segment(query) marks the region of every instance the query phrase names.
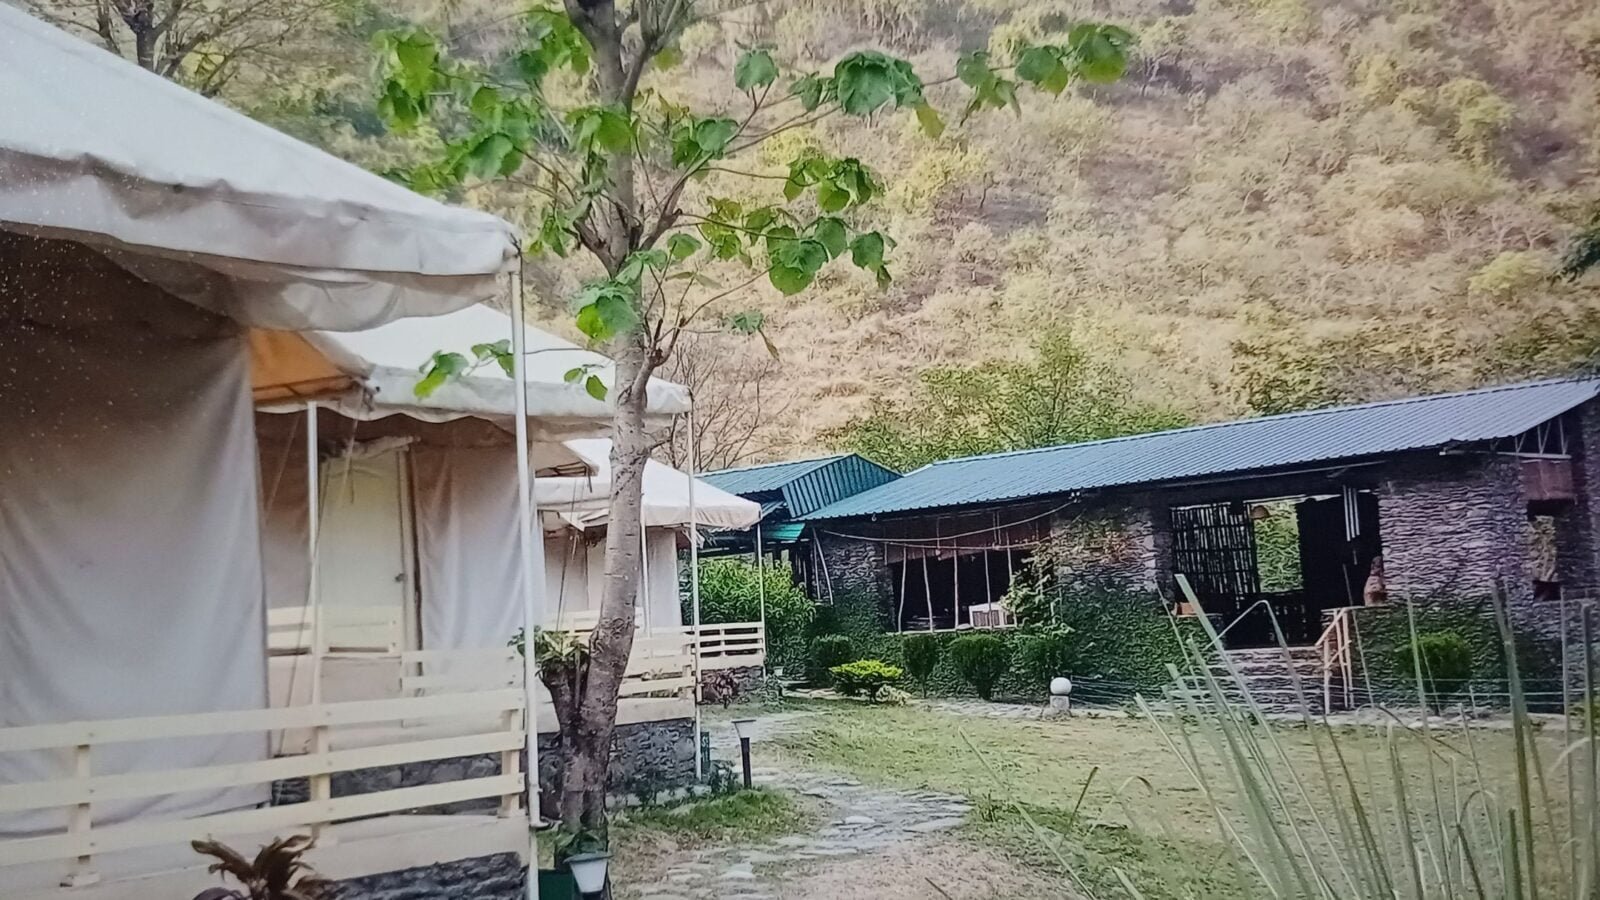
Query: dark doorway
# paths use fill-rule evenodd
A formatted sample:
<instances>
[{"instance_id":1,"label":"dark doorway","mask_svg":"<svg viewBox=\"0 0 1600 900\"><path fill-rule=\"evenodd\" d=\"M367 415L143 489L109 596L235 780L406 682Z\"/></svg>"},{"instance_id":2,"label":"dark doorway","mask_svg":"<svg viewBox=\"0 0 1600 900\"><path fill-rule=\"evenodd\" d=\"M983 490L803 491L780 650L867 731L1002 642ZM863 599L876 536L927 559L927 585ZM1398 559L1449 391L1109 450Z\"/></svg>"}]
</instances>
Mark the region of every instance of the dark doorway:
<instances>
[{"instance_id":1,"label":"dark doorway","mask_svg":"<svg viewBox=\"0 0 1600 900\"><path fill-rule=\"evenodd\" d=\"M1009 589L1014 575L1022 572L1030 555L1026 550L1010 549L971 552L945 558L929 555L889 564L895 606L893 616L899 631L916 631L932 629L949 629L971 624L970 606L1000 602Z\"/></svg>"},{"instance_id":2,"label":"dark doorway","mask_svg":"<svg viewBox=\"0 0 1600 900\"><path fill-rule=\"evenodd\" d=\"M1373 559L1381 553L1377 498L1369 492L1355 492L1354 497L1354 519L1349 516L1349 502L1343 497L1307 500L1299 505L1300 550L1306 605L1314 610L1319 625L1323 611L1340 607L1362 605L1365 586ZM1353 524L1356 533L1353 538L1349 534Z\"/></svg>"}]
</instances>

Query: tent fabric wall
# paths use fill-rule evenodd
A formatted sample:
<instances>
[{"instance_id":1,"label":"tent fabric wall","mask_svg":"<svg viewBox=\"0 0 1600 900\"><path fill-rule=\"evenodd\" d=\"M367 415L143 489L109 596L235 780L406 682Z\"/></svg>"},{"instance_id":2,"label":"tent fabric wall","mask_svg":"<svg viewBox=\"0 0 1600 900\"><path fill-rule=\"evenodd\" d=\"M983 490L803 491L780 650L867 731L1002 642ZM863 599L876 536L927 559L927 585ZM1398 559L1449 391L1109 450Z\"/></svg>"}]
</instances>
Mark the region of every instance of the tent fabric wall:
<instances>
[{"instance_id":1,"label":"tent fabric wall","mask_svg":"<svg viewBox=\"0 0 1600 900\"><path fill-rule=\"evenodd\" d=\"M430 649L478 649L504 646L522 624L514 453L507 449L439 448L418 445L413 451L419 575L423 600L421 617L423 646Z\"/></svg>"},{"instance_id":2,"label":"tent fabric wall","mask_svg":"<svg viewBox=\"0 0 1600 900\"><path fill-rule=\"evenodd\" d=\"M571 529L545 534L546 590L552 606L547 618L553 627L562 627L564 618L575 614L592 614L599 610L602 597L604 566L604 537ZM646 546L648 575L647 597L650 611L641 617L641 625L648 624L651 629L681 626L682 622L679 592L677 549L678 535L677 528L647 528Z\"/></svg>"},{"instance_id":3,"label":"tent fabric wall","mask_svg":"<svg viewBox=\"0 0 1600 900\"><path fill-rule=\"evenodd\" d=\"M236 325L155 290L76 246L0 236L0 339L6 348L8 401L0 410L0 727L263 707L266 699L256 463L244 335ZM96 775L262 760L268 745L262 733L96 746L92 762ZM95 803L96 823L200 814L264 801L264 786L181 793L140 801ZM71 776L69 753L49 751L0 754L0 784ZM64 810L0 816L0 836L24 835L65 825Z\"/></svg>"}]
</instances>

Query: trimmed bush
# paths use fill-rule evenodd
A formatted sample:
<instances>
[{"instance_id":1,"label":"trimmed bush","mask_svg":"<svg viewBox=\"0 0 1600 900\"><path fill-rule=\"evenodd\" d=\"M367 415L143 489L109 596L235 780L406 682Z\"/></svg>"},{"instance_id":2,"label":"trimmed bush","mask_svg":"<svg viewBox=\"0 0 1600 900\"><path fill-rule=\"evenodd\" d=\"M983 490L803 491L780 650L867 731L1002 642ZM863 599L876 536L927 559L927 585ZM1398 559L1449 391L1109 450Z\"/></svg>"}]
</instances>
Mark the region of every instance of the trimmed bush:
<instances>
[{"instance_id":1,"label":"trimmed bush","mask_svg":"<svg viewBox=\"0 0 1600 900\"><path fill-rule=\"evenodd\" d=\"M813 640L811 647L811 659L814 669L824 677L830 677L833 668L857 659L854 643L848 636L834 634L830 635L820 635Z\"/></svg>"},{"instance_id":2,"label":"trimmed bush","mask_svg":"<svg viewBox=\"0 0 1600 900\"><path fill-rule=\"evenodd\" d=\"M1046 688L1054 677L1080 674L1075 671L1074 645L1070 628L1058 627L1026 633L1018 637L1015 643L1015 667L1022 678L1030 687Z\"/></svg>"},{"instance_id":3,"label":"trimmed bush","mask_svg":"<svg viewBox=\"0 0 1600 900\"><path fill-rule=\"evenodd\" d=\"M932 633L907 636L903 641L903 651L906 671L918 685L924 697L927 697L929 680L938 664L941 653L940 638Z\"/></svg>"},{"instance_id":4,"label":"trimmed bush","mask_svg":"<svg viewBox=\"0 0 1600 900\"><path fill-rule=\"evenodd\" d=\"M1474 663L1472 649L1464 637L1452 631L1417 633L1410 643L1400 647L1399 667L1414 678L1417 666L1420 661L1425 704L1436 712L1441 711L1451 699L1463 691L1473 675Z\"/></svg>"},{"instance_id":5,"label":"trimmed bush","mask_svg":"<svg viewBox=\"0 0 1600 900\"><path fill-rule=\"evenodd\" d=\"M898 681L904 674L902 669L875 659L868 659L840 664L829 669L835 689L844 696L855 696L864 695L875 699L879 689Z\"/></svg>"},{"instance_id":6,"label":"trimmed bush","mask_svg":"<svg viewBox=\"0 0 1600 900\"><path fill-rule=\"evenodd\" d=\"M1009 651L1004 642L990 634L974 634L960 637L951 642L948 648L948 654L952 664L961 678L975 690L982 699L991 701L996 684L1009 668Z\"/></svg>"}]
</instances>

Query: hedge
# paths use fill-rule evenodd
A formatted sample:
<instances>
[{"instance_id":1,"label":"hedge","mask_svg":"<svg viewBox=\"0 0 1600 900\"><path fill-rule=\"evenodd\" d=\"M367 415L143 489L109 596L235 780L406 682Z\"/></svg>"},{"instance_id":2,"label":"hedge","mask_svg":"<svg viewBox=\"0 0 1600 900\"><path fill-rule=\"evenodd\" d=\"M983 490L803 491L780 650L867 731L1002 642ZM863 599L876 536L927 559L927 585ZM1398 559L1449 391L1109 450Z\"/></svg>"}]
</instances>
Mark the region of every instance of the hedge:
<instances>
[{"instance_id":1,"label":"hedge","mask_svg":"<svg viewBox=\"0 0 1600 900\"><path fill-rule=\"evenodd\" d=\"M1404 649L1411 644L1411 623L1407 605L1399 602L1384 606L1359 608L1355 613L1354 687L1361 702L1420 706L1414 672L1404 666ZM1490 597L1474 598L1443 598L1413 603L1417 634L1451 632L1462 637L1472 655L1472 678L1468 687L1478 705L1507 706L1507 664ZM1530 695L1530 705L1542 708L1550 706L1539 695L1559 691L1560 649L1556 642L1519 631L1516 637L1516 651L1524 690Z\"/></svg>"},{"instance_id":2,"label":"hedge","mask_svg":"<svg viewBox=\"0 0 1600 900\"><path fill-rule=\"evenodd\" d=\"M1157 595L1101 590L1074 595L1061 604L1062 622L1072 628L1073 663L1064 674L1073 679L1075 696L1089 703L1120 703L1139 693L1158 696L1169 683L1168 663L1182 665L1183 656L1176 635L1187 632L1202 644L1205 639L1199 624L1191 620L1177 620L1177 633ZM812 623L816 634L843 634L849 636L859 656L905 667L904 635L882 632L872 598L840 593L833 605L820 607ZM1048 684L1034 683L1017 663L1020 645L1033 631L1013 628L988 631L1004 643L1013 662L995 688L996 697L1037 702L1048 695ZM941 647L939 660L928 680L928 693L935 696L976 696L954 669L948 651L949 642L973 631L933 632ZM813 663L808 666L808 680L825 684L826 676Z\"/></svg>"}]
</instances>

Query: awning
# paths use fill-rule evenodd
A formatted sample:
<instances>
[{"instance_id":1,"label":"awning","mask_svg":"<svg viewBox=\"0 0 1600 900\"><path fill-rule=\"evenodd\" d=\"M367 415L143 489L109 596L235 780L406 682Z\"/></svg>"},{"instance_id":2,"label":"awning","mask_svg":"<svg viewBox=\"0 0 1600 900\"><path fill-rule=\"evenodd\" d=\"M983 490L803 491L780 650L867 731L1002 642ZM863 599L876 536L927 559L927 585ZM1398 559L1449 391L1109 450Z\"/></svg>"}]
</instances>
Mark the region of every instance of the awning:
<instances>
[{"instance_id":1,"label":"awning","mask_svg":"<svg viewBox=\"0 0 1600 900\"><path fill-rule=\"evenodd\" d=\"M0 6L0 229L91 245L136 275L186 300L252 325L286 330L366 328L404 316L437 314L495 296L497 276L515 264L515 231L497 216L437 203L247 118L4 4Z\"/></svg>"},{"instance_id":2,"label":"awning","mask_svg":"<svg viewBox=\"0 0 1600 900\"><path fill-rule=\"evenodd\" d=\"M509 339L513 325L510 316L482 304L440 316L399 320L366 331L289 333L257 331L252 337L254 394L263 411L284 411L300 408L300 400L315 397L348 418L367 420L399 414L434 423L469 417L506 421L515 415L515 389L511 378L493 361L468 374L449 379L426 397L417 397L415 387L434 352L456 352L472 358L472 346ZM609 422L614 411L611 402L594 399L579 383L566 383L565 372L584 365L609 385L613 380L613 363L605 357L532 327L525 329L528 408L535 436L541 439L594 435L597 421ZM652 378L646 416L659 420L689 410L689 396L685 386Z\"/></svg>"},{"instance_id":3,"label":"awning","mask_svg":"<svg viewBox=\"0 0 1600 900\"><path fill-rule=\"evenodd\" d=\"M535 486L538 507L541 513L556 517L579 528L604 525L607 517L611 484L609 471L610 439L579 439L567 441L566 446L589 464L596 474L588 477L539 478ZM687 526L690 522L688 496L690 479L687 474L657 461L648 460L644 474L642 515L645 526ZM700 527L715 529L746 529L758 522L760 507L755 503L718 489L699 479L694 479L695 521Z\"/></svg>"}]
</instances>

